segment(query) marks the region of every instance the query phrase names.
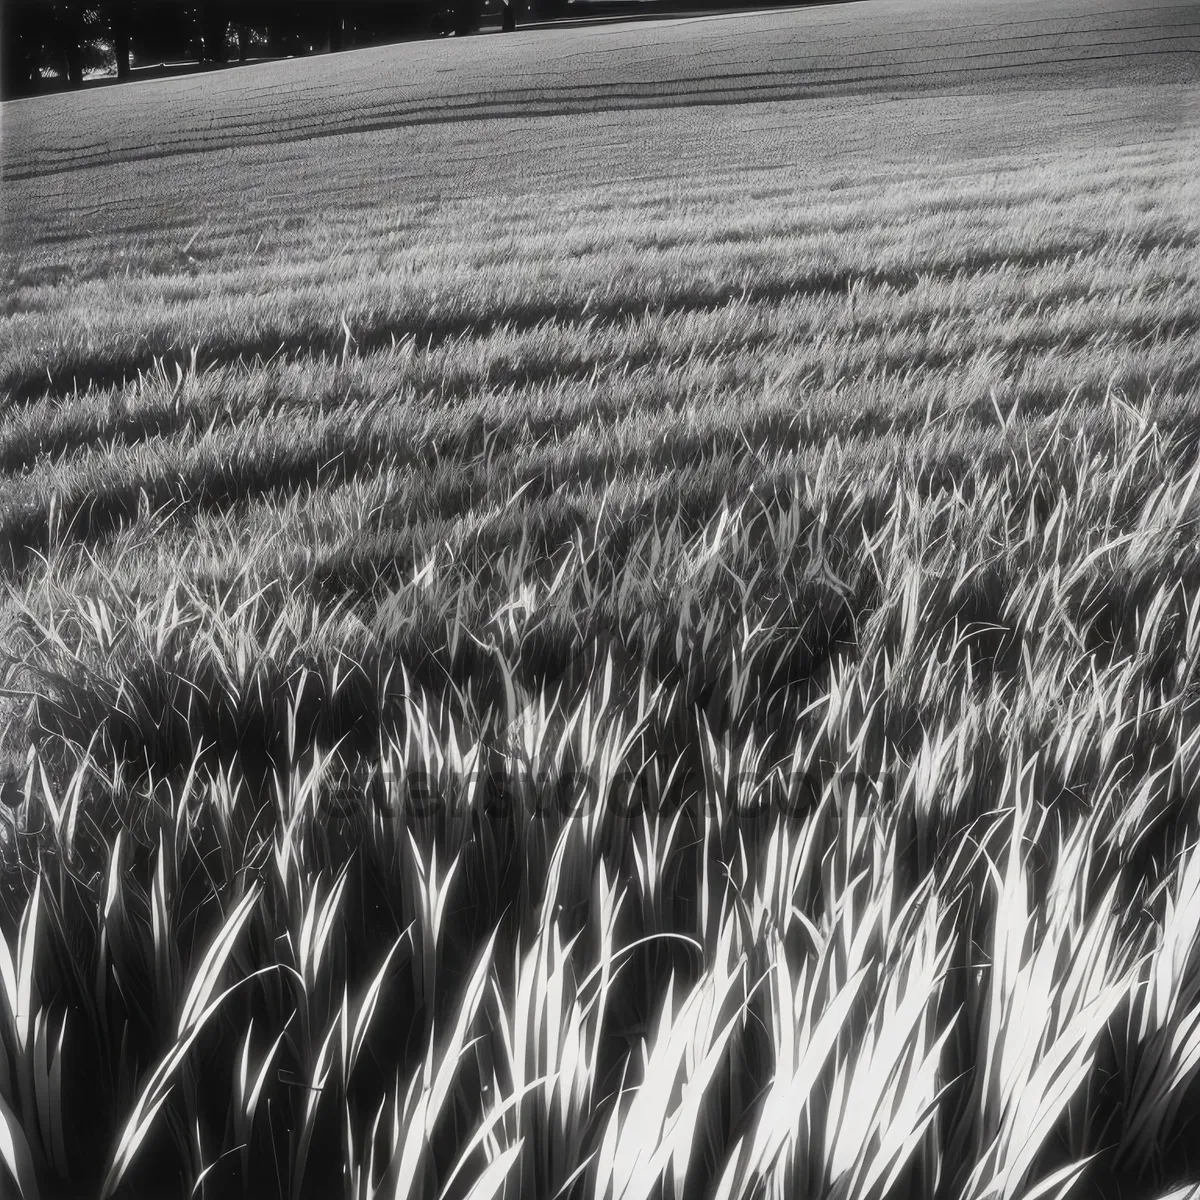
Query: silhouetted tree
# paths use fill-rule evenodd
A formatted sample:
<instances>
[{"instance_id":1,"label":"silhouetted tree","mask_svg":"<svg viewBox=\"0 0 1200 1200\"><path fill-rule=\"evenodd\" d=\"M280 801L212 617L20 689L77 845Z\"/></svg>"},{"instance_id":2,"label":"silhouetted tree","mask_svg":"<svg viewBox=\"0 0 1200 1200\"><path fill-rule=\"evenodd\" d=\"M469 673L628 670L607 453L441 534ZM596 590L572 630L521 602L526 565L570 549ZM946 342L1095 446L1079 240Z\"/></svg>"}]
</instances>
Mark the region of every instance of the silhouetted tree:
<instances>
[{"instance_id":1,"label":"silhouetted tree","mask_svg":"<svg viewBox=\"0 0 1200 1200\"><path fill-rule=\"evenodd\" d=\"M45 77L57 75L73 86L81 85L86 68L103 66L104 60L103 43L107 30L107 21L100 7L101 0L91 3L80 0L2 0L3 24L0 34L4 42L4 94L17 94L34 90Z\"/></svg>"},{"instance_id":2,"label":"silhouetted tree","mask_svg":"<svg viewBox=\"0 0 1200 1200\"><path fill-rule=\"evenodd\" d=\"M214 63L223 63L226 59L227 30L229 22L229 14L224 0L203 0L200 10L200 60Z\"/></svg>"},{"instance_id":3,"label":"silhouetted tree","mask_svg":"<svg viewBox=\"0 0 1200 1200\"><path fill-rule=\"evenodd\" d=\"M36 90L40 72L34 51L35 38L33 33L28 4L15 0L0 4L0 82L5 96L24 95Z\"/></svg>"},{"instance_id":4,"label":"silhouetted tree","mask_svg":"<svg viewBox=\"0 0 1200 1200\"><path fill-rule=\"evenodd\" d=\"M82 84L88 59L97 57L87 51L96 49L95 44L100 28L100 14L96 8L79 0L56 0L48 5L51 18L51 38L62 58L67 80L72 87Z\"/></svg>"},{"instance_id":5,"label":"silhouetted tree","mask_svg":"<svg viewBox=\"0 0 1200 1200\"><path fill-rule=\"evenodd\" d=\"M123 0L130 8L130 54L134 63L144 65L184 60L192 57L199 58L198 39L198 14L194 4L179 0Z\"/></svg>"},{"instance_id":6,"label":"silhouetted tree","mask_svg":"<svg viewBox=\"0 0 1200 1200\"><path fill-rule=\"evenodd\" d=\"M53 78L78 86L89 69L114 69L119 79L129 79L133 66L192 59L200 64L223 63L231 53L230 34L236 37L236 58L243 63L256 45L277 56L383 42L402 36L437 31L467 34L478 27L483 0L169 0L0 0L0 87L5 95L27 94ZM513 30L530 0L510 0L502 10L502 29ZM566 0L532 0L541 16L564 12Z\"/></svg>"},{"instance_id":7,"label":"silhouetted tree","mask_svg":"<svg viewBox=\"0 0 1200 1200\"><path fill-rule=\"evenodd\" d=\"M131 0L110 0L109 9L109 21L118 79L129 78L131 66L130 48L131 44L131 29L133 16Z\"/></svg>"},{"instance_id":8,"label":"silhouetted tree","mask_svg":"<svg viewBox=\"0 0 1200 1200\"><path fill-rule=\"evenodd\" d=\"M454 31L457 36L467 36L477 24L479 19L481 5L478 0L456 0L455 9L455 24Z\"/></svg>"},{"instance_id":9,"label":"silhouetted tree","mask_svg":"<svg viewBox=\"0 0 1200 1200\"><path fill-rule=\"evenodd\" d=\"M343 5L336 2L327 4L327 41L329 52L339 52L343 47L345 20Z\"/></svg>"}]
</instances>

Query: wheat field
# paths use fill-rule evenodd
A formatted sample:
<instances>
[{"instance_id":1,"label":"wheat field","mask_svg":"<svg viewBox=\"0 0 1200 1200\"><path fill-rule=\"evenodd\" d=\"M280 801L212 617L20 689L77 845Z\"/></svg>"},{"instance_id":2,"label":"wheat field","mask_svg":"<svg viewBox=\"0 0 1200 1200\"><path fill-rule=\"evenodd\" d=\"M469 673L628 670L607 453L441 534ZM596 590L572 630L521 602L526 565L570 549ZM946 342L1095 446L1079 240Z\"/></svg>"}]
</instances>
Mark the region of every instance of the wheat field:
<instances>
[{"instance_id":1,"label":"wheat field","mask_svg":"<svg viewBox=\"0 0 1200 1200\"><path fill-rule=\"evenodd\" d=\"M1197 8L881 2L402 47L6 105L0 443L0 1196L588 1199L1167 1197L1200 1184L1195 1138L1200 1062L1200 133L1195 102ZM703 100L666 103L653 81L687 76Z\"/></svg>"}]
</instances>

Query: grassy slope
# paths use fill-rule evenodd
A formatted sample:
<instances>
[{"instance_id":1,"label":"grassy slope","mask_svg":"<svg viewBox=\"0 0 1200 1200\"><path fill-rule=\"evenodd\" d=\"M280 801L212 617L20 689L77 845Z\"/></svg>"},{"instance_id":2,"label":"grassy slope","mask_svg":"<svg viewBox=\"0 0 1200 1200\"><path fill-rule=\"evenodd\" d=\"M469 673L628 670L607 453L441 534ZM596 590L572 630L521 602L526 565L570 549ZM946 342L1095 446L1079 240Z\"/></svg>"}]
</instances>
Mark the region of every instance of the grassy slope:
<instances>
[{"instance_id":1,"label":"grassy slope","mask_svg":"<svg viewBox=\"0 0 1200 1200\"><path fill-rule=\"evenodd\" d=\"M373 52L271 69L308 87L286 121L362 126L364 80L376 80L388 129L273 142L259 133L278 94L251 71L105 92L94 118L116 162L15 179L85 143L69 97L5 108L8 302L0 326L0 508L13 755L39 730L19 840L7 836L0 959L0 1118L48 1194L95 1190L126 1122L172 1088L123 1185L187 1192L206 1165L210 1191L248 1177L256 1194L345 1187L434 1194L503 1172L511 1195L587 1194L689 1193L1021 1195L1060 1168L1083 1189L1140 1194L1186 1171L1200 969L1196 835L1200 317L1194 66L1180 53L1113 63L1091 44L1104 22L1195 30L1192 8L1098 15L968 4L931 26L931 11L890 4L598 31ZM895 64L891 46L996 40L1013 26L1084 48L1054 81L997 40L999 70L840 97L395 126L447 88L491 98L536 60L559 104L570 52L628 93L682 59L695 79L776 57L794 86L815 43L847 73ZM216 108L233 145L136 162L168 121L193 146ZM449 800L437 822L397 814L419 774ZM630 819L605 807L634 777L658 816ZM206 1017L216 989L263 968ZM357 815L330 818L334 787ZM458 54L476 74L437 75Z\"/></svg>"},{"instance_id":2,"label":"grassy slope","mask_svg":"<svg viewBox=\"0 0 1200 1200\"><path fill-rule=\"evenodd\" d=\"M869 10L832 5L789 11L519 33L514 36L420 43L366 50L335 58L280 62L250 70L145 83L132 98L111 91L52 97L8 106L5 155L9 172L18 175L76 169L91 163L161 158L191 151L285 145L359 131L492 118L869 95L992 94L1119 82L1134 86L1194 83L1200 28L1196 6L1156 0L1139 6L1038 4L1025 0L954 0L949 6L926 0L883 0Z\"/></svg>"}]
</instances>

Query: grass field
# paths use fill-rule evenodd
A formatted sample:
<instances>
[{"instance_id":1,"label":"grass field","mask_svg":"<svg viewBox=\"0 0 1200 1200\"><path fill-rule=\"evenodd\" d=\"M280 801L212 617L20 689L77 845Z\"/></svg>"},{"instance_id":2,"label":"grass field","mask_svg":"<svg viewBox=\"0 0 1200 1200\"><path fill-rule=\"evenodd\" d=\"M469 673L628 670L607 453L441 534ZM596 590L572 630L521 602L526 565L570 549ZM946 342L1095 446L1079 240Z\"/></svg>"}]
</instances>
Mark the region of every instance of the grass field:
<instances>
[{"instance_id":1,"label":"grass field","mask_svg":"<svg viewBox=\"0 0 1200 1200\"><path fill-rule=\"evenodd\" d=\"M13 103L3 107L5 305L0 311L0 684L0 1194L33 1197L313 1196L783 1198L1162 1196L1200 1177L1194 1152L1200 1081L1200 128L1197 5L1098 11L1069 3L878 1L788 12L559 30L384 49Z\"/></svg>"}]
</instances>

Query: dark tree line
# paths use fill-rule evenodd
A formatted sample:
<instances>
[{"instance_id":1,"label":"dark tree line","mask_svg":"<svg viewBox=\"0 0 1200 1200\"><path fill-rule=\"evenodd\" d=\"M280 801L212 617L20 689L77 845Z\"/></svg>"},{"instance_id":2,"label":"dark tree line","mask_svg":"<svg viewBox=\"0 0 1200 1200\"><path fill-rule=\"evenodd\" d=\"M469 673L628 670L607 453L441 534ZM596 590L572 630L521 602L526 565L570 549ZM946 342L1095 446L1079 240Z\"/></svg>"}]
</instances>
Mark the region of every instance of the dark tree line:
<instances>
[{"instance_id":1,"label":"dark tree line","mask_svg":"<svg viewBox=\"0 0 1200 1200\"><path fill-rule=\"evenodd\" d=\"M47 88L81 85L88 73L106 71L127 79L132 70L189 63L212 65L255 57L293 55L332 51L427 33L467 33L478 23L486 0L123 0L0 0L0 86L6 96L26 95ZM566 0L533 0L540 16L554 16L564 8ZM509 0L502 12L502 27L511 29L523 0Z\"/></svg>"}]
</instances>

